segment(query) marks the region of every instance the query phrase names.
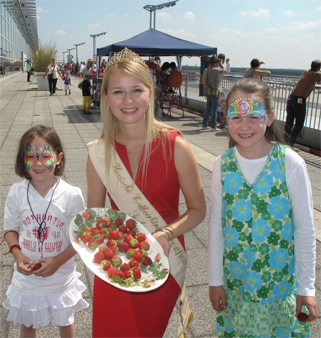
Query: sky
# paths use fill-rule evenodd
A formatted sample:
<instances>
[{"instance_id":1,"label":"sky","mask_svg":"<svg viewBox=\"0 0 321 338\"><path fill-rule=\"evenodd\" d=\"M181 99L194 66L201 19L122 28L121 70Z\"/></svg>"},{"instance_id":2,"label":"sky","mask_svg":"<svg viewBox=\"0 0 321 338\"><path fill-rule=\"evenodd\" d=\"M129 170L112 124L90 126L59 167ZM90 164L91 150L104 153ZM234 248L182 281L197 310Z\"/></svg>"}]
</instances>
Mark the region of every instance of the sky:
<instances>
[{"instance_id":1,"label":"sky","mask_svg":"<svg viewBox=\"0 0 321 338\"><path fill-rule=\"evenodd\" d=\"M179 0L175 6L156 11L156 29L179 38L208 46L217 47L218 53L224 53L230 60L231 67L249 67L250 62L254 57L266 63L261 68L280 68L309 69L312 60L321 58L321 0ZM78 60L83 61L93 57L93 39L90 34L107 33L96 38L96 47L99 48L128 39L149 29L150 23L150 13L143 8L146 5L154 5L161 4L168 1L142 0L36 0L38 33L41 43L56 42L58 51L57 60L63 60L63 54L67 49L75 48L74 44L86 43L78 47ZM200 65L200 60L196 57L191 58L183 57L182 65ZM76 50L71 50L70 53L76 61ZM162 57L162 62L176 59ZM66 60L68 52L64 54L64 60Z\"/></svg>"}]
</instances>

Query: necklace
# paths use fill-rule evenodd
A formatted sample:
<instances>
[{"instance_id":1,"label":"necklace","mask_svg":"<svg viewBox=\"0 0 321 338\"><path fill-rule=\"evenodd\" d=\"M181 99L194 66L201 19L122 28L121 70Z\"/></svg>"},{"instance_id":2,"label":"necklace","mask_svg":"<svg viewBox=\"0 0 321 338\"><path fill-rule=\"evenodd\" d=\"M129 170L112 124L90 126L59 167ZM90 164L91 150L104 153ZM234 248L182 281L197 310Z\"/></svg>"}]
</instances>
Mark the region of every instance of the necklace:
<instances>
[{"instance_id":1,"label":"necklace","mask_svg":"<svg viewBox=\"0 0 321 338\"><path fill-rule=\"evenodd\" d=\"M28 194L29 190L29 185L30 187L31 180L29 181L27 189L27 198L28 204L34 218L38 224L39 225L38 232L38 238L41 243L43 243L45 239L45 234L46 223L45 219L53 198L54 193L60 181L59 177L58 180L53 190L48 206L45 213L43 221L40 224L38 221L33 211L30 203Z\"/></svg>"}]
</instances>

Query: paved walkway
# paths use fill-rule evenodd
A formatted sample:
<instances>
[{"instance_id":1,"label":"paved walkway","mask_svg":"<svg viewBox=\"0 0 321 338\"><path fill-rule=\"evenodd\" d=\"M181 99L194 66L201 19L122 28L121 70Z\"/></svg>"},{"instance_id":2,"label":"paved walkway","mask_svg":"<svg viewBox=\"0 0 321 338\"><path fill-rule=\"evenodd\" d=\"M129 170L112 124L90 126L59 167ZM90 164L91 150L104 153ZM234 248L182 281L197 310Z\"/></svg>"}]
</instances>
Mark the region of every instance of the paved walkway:
<instances>
[{"instance_id":1,"label":"paved walkway","mask_svg":"<svg viewBox=\"0 0 321 338\"><path fill-rule=\"evenodd\" d=\"M19 74L0 83L0 218L3 219L4 204L10 186L21 179L14 174L14 164L18 141L22 134L33 125L42 124L50 126L56 129L63 142L67 161L65 174L62 178L69 183L80 187L86 200L86 187L85 166L87 154L86 144L100 136L101 126L99 110L92 110L94 115L83 115L81 108L82 103L81 92L77 87L78 79L73 78L72 89L72 94L65 96L64 91L58 91L55 96L49 97L48 92L35 90L37 86L33 76L30 83L26 83L26 74ZM188 335L189 338L210 338L215 337L215 315L208 298L207 274L207 228L208 216L197 228L185 235L189 262L186 279L187 283L187 290L195 317L192 327ZM208 206L210 202L211 173L214 161L217 156L227 149L227 136L225 131L201 131L201 119L198 115L186 113L184 118L180 117L180 112L174 110L173 118L164 117L167 123L181 130L190 144L198 162ZM318 235L317 249L318 259L321 253L321 246L319 242L321 238L321 183L320 179L321 159L313 155L300 151L298 153L305 159L310 176L314 198L315 216L315 223ZM81 272L81 279L87 286L84 296L90 305L89 309L77 313L75 321L77 337L91 338L91 314L93 275L77 256L77 270ZM0 302L4 301L6 291L11 280L13 259L11 255L5 256L1 255ZM0 336L4 338L19 337L19 326L14 326L6 321L7 311L0 307ZM37 337L55 338L60 336L57 327L51 323L46 327L38 330ZM171 318L164 338L174 338L177 326L178 314L176 307ZM321 305L321 266L318 260L317 269L317 299ZM312 323L312 337L321 337L321 322L320 317ZM6 243L0 247L0 254L7 250ZM184 212L184 202L182 198L180 209ZM3 235L3 226L0 225L0 239ZM58 86L62 86L62 81L58 79Z\"/></svg>"}]
</instances>

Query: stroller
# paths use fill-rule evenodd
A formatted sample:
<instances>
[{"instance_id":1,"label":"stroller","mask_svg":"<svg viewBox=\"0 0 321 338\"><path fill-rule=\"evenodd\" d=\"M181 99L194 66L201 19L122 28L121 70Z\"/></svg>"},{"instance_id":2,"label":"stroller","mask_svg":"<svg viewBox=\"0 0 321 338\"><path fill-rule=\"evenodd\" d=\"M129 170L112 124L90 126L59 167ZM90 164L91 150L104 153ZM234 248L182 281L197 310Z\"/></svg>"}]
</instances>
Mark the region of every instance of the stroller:
<instances>
[{"instance_id":1,"label":"stroller","mask_svg":"<svg viewBox=\"0 0 321 338\"><path fill-rule=\"evenodd\" d=\"M92 95L91 102L91 107L94 108L98 108L100 107L101 93L101 88L103 79L101 78L95 78L91 81L93 81Z\"/></svg>"}]
</instances>

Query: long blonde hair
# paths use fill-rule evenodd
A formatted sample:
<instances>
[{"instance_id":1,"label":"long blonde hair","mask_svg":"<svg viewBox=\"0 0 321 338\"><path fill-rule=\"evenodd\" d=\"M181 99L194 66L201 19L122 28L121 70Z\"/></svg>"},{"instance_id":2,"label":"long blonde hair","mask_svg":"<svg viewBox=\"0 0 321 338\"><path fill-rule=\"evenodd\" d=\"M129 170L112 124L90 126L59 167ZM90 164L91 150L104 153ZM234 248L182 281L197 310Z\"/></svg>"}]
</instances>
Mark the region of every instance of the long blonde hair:
<instances>
[{"instance_id":1,"label":"long blonde hair","mask_svg":"<svg viewBox=\"0 0 321 338\"><path fill-rule=\"evenodd\" d=\"M130 75L135 77L149 88L151 95L151 101L146 112L145 117L146 123L144 145L145 143L145 151L143 152L142 167L142 174L144 179L146 176L146 172L150 156L152 151L150 146L152 141L156 138L162 146L164 159L166 156L166 143L170 141L169 130L177 130L169 126L156 120L154 116L154 86L153 81L148 69L136 62L126 60L117 63L106 70L103 80L101 91L101 112L103 123L103 130L101 136L104 140L105 148L105 164L108 187L113 193L115 188L114 181L112 178L112 173L113 167L116 163L115 138L119 129L119 121L113 114L107 104L106 99L110 76L117 70L122 70Z\"/></svg>"}]
</instances>

